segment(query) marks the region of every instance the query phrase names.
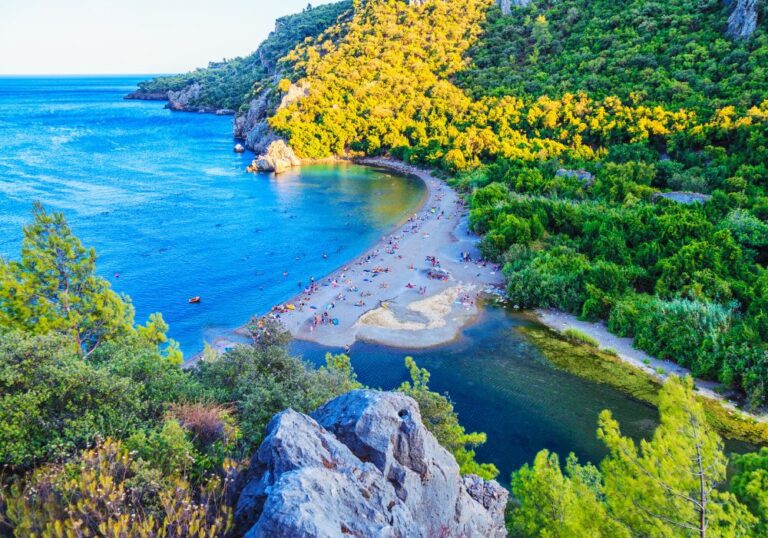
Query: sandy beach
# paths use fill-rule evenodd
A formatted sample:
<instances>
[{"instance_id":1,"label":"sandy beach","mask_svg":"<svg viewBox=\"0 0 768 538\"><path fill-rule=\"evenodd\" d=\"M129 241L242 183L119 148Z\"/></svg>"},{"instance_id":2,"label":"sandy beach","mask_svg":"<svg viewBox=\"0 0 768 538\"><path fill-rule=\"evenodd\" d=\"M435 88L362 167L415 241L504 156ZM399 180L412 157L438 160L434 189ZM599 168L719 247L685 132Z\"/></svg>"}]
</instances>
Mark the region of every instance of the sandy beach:
<instances>
[{"instance_id":1,"label":"sandy beach","mask_svg":"<svg viewBox=\"0 0 768 538\"><path fill-rule=\"evenodd\" d=\"M503 284L503 277L498 267L481 261L477 245L480 238L469 232L467 210L461 197L442 180L423 170L390 159L364 159L356 162L419 177L427 187L423 203L417 211L360 256L328 275L302 275L298 278L307 285L302 292L274 308L272 314L279 318L295 338L311 341L331 347L347 347L359 339L395 347L424 348L450 342L478 316L478 295Z\"/></svg>"},{"instance_id":2,"label":"sandy beach","mask_svg":"<svg viewBox=\"0 0 768 538\"><path fill-rule=\"evenodd\" d=\"M596 323L579 320L576 316L555 310L547 309L538 309L533 312L541 323L558 332L563 332L568 329L575 329L591 337L597 341L602 349L609 349L615 351L617 356L624 361L661 380L665 380L671 375L683 376L691 374L689 370L671 361L659 359L633 347L633 339L617 336L609 332L605 324L601 322ZM731 410L736 411L761 422L768 422L768 412L749 413L737 408L735 404L724 395L717 392L718 382L694 379L697 391L700 395L720 402Z\"/></svg>"}]
</instances>

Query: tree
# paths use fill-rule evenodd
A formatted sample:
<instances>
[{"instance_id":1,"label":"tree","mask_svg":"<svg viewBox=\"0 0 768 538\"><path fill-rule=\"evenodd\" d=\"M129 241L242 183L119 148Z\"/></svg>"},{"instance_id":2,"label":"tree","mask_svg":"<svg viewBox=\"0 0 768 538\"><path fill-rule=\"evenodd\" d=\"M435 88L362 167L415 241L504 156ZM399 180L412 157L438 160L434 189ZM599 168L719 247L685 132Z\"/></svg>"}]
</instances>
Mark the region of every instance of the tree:
<instances>
[{"instance_id":1,"label":"tree","mask_svg":"<svg viewBox=\"0 0 768 538\"><path fill-rule=\"evenodd\" d=\"M630 535L625 527L608 517L606 507L602 501L603 487L599 471L592 465L580 466L571 453L565 475L562 471L557 454L544 450L537 454L532 466L526 465L512 475L511 491L518 504L511 513L510 524L513 535L558 537L567 538L581 536L616 538Z\"/></svg>"},{"instance_id":2,"label":"tree","mask_svg":"<svg viewBox=\"0 0 768 538\"><path fill-rule=\"evenodd\" d=\"M475 452L471 448L484 444L487 438L485 433L467 433L464 428L459 422L457 413L454 411L453 404L447 396L429 390L430 373L425 369L419 368L413 358L407 356L404 362L410 373L411 381L403 383L397 390L413 398L419 405L423 423L436 438L441 445L454 455L460 467L461 474L474 474L486 479L494 479L499 472L495 465L487 463L478 463L475 459Z\"/></svg>"},{"instance_id":3,"label":"tree","mask_svg":"<svg viewBox=\"0 0 768 538\"><path fill-rule=\"evenodd\" d=\"M0 330L20 330L32 334L63 334L82 355L88 356L108 339L133 332L134 311L129 301L111 290L109 283L95 274L96 255L93 249L86 249L72 233L62 213L47 213L41 204L35 204L32 223L25 227L20 261L0 261Z\"/></svg>"},{"instance_id":4,"label":"tree","mask_svg":"<svg viewBox=\"0 0 768 538\"><path fill-rule=\"evenodd\" d=\"M736 471L729 485L729 490L737 496L739 500L748 506L753 514L757 515L759 522L755 530L759 536L768 536L768 448L764 447L758 452L734 456L733 465Z\"/></svg>"},{"instance_id":5,"label":"tree","mask_svg":"<svg viewBox=\"0 0 768 538\"><path fill-rule=\"evenodd\" d=\"M605 482L606 501L610 514L624 524L635 535L658 536L748 536L756 518L732 494L718 489L725 482L727 459L723 452L722 440L707 424L702 406L694 397L692 378L679 379L672 377L665 385L659 396L660 424L650 441L642 440L638 446L632 439L621 435L618 423L607 410L600 415L598 436L606 445L610 453L601 466Z\"/></svg>"}]
</instances>

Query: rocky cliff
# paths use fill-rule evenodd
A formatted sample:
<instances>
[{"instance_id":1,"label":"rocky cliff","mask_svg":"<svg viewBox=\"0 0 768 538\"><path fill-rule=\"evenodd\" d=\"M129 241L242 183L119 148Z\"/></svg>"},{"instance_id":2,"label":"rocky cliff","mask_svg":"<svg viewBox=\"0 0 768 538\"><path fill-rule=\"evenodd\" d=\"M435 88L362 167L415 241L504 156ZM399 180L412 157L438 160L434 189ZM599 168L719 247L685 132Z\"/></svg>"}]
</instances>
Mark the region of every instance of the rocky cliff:
<instances>
[{"instance_id":1,"label":"rocky cliff","mask_svg":"<svg viewBox=\"0 0 768 538\"><path fill-rule=\"evenodd\" d=\"M458 464L422 424L418 406L414 400L402 394L362 390L351 392L327 403L310 417L290 410L275 416L268 427L266 438L252 460L236 507L235 516L238 531L249 537L334 537L338 536L421 537L505 537L504 514L508 493L494 481L485 481L475 476L460 477Z\"/></svg>"},{"instance_id":2,"label":"rocky cliff","mask_svg":"<svg viewBox=\"0 0 768 538\"><path fill-rule=\"evenodd\" d=\"M737 39L749 39L757 28L759 6L760 0L732 0L728 3L733 3L733 10L728 20L728 34Z\"/></svg>"}]
</instances>

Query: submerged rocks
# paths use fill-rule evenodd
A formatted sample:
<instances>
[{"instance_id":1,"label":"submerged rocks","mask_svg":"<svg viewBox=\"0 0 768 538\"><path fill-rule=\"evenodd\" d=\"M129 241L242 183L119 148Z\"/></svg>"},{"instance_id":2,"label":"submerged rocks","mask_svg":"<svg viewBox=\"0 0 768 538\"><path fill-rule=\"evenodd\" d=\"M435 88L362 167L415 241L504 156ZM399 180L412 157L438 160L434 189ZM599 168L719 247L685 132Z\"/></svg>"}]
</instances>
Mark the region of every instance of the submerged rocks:
<instances>
[{"instance_id":1,"label":"submerged rocks","mask_svg":"<svg viewBox=\"0 0 768 538\"><path fill-rule=\"evenodd\" d=\"M472 536L505 537L504 514L508 493L496 483L471 476L462 478L455 460L423 425L416 401L402 394L361 390L351 392L327 403L310 417L288 410L274 417L267 429L267 436L252 461L234 513L238 530L250 537L273 536L384 536L391 537Z\"/></svg>"},{"instance_id":2,"label":"submerged rocks","mask_svg":"<svg viewBox=\"0 0 768 538\"><path fill-rule=\"evenodd\" d=\"M735 5L731 14L728 20L728 34L737 39L749 39L757 28L758 16L758 8L759 0L732 0Z\"/></svg>"},{"instance_id":3,"label":"submerged rocks","mask_svg":"<svg viewBox=\"0 0 768 538\"><path fill-rule=\"evenodd\" d=\"M264 152L254 159L248 170L252 172L257 171L273 171L278 174L286 171L291 168L300 166L301 162L292 149L283 139L276 139L267 146Z\"/></svg>"}]
</instances>

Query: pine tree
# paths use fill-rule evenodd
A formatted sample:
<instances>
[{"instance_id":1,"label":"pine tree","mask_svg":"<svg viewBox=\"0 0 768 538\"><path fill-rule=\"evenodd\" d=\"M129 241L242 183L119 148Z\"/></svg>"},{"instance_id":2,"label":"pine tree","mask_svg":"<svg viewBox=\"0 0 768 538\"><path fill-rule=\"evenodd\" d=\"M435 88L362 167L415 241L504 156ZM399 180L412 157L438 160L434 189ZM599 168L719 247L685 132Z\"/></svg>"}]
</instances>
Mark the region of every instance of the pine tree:
<instances>
[{"instance_id":1,"label":"pine tree","mask_svg":"<svg viewBox=\"0 0 768 538\"><path fill-rule=\"evenodd\" d=\"M47 213L41 204L36 204L33 211L34 221L25 227L20 261L0 260L0 331L20 330L30 334L47 334L52 333L65 335L81 355L88 356L107 339L133 331L134 310L130 302L113 291L107 281L97 276L95 270L96 256L93 249L86 249L72 233L62 213Z\"/></svg>"},{"instance_id":2,"label":"pine tree","mask_svg":"<svg viewBox=\"0 0 768 538\"><path fill-rule=\"evenodd\" d=\"M638 446L632 439L622 436L618 424L609 411L605 411L600 415L598 435L608 447L610 454L602 463L607 505L611 514L629 528L633 535L666 537L691 536L718 536L729 537L748 536L756 518L731 494L717 489L725 482L727 461L723 451L722 439L707 425L702 407L693 394L693 381L689 378L682 379L672 378L660 393L659 407L661 422L650 441L642 440Z\"/></svg>"}]
</instances>

